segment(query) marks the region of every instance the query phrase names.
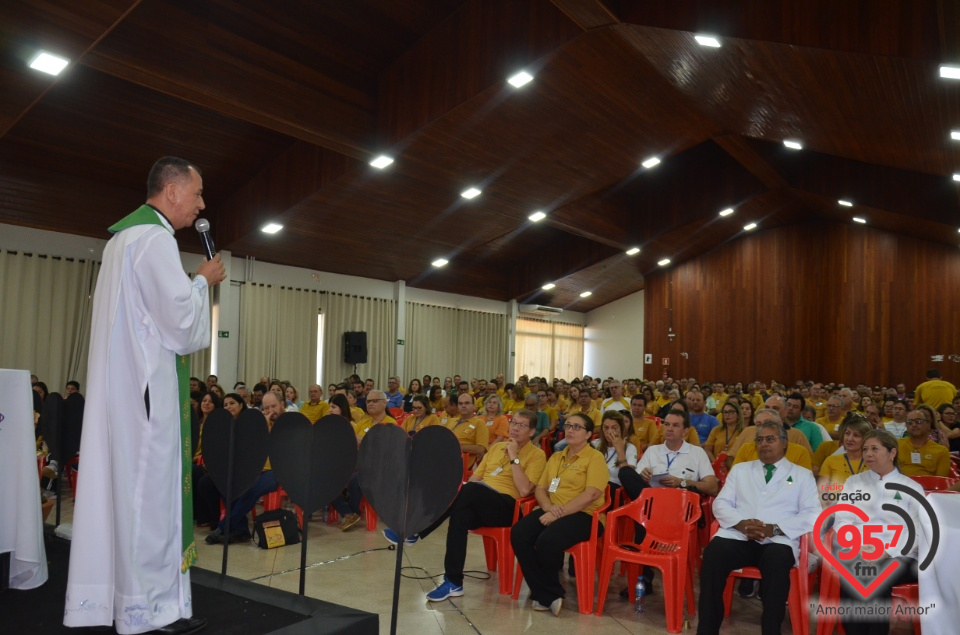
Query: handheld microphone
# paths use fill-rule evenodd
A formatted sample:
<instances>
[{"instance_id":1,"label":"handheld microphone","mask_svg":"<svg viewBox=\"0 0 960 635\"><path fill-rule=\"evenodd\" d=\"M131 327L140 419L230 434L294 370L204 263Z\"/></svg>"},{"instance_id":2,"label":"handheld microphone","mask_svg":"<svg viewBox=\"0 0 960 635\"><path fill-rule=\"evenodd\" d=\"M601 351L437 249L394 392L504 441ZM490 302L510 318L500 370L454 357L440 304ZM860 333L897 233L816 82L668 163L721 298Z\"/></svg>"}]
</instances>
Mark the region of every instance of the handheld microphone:
<instances>
[{"instance_id":1,"label":"handheld microphone","mask_svg":"<svg viewBox=\"0 0 960 635\"><path fill-rule=\"evenodd\" d=\"M210 227L209 221L203 218L199 218L195 223L195 228L199 233L203 251L208 260L212 260L217 253L212 238L209 233Z\"/></svg>"}]
</instances>

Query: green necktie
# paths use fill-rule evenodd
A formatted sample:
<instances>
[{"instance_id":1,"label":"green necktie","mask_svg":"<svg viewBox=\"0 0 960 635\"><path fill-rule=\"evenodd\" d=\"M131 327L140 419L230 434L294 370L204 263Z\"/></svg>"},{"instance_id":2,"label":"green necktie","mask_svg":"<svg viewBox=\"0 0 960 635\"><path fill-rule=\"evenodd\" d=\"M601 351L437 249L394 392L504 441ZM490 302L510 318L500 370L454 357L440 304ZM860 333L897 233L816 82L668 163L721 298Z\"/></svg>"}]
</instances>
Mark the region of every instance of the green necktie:
<instances>
[{"instance_id":1,"label":"green necktie","mask_svg":"<svg viewBox=\"0 0 960 635\"><path fill-rule=\"evenodd\" d=\"M766 471L765 478L765 482L769 483L773 475L774 470L777 468L772 464L768 464L763 466Z\"/></svg>"}]
</instances>

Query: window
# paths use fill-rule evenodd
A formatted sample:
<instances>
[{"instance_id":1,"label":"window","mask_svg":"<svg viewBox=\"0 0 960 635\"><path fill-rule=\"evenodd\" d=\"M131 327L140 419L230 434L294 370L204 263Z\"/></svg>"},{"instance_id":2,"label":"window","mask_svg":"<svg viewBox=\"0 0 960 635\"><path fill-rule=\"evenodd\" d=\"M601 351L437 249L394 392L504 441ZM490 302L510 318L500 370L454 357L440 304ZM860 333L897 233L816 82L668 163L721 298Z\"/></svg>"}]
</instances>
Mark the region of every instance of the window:
<instances>
[{"instance_id":1,"label":"window","mask_svg":"<svg viewBox=\"0 0 960 635\"><path fill-rule=\"evenodd\" d=\"M584 326L525 318L518 318L516 325L517 331L516 342L515 375L541 376L549 378L559 377L569 380L580 376L583 371L584 339Z\"/></svg>"}]
</instances>

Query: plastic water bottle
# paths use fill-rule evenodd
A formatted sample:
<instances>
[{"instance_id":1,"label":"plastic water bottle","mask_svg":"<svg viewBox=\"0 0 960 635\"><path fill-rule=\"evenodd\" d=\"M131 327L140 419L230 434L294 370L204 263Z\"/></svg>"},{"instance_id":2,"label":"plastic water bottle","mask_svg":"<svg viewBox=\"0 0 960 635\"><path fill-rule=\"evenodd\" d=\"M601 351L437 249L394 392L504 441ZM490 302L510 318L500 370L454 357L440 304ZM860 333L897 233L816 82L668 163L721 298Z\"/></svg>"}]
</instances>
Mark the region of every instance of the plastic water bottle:
<instances>
[{"instance_id":1,"label":"plastic water bottle","mask_svg":"<svg viewBox=\"0 0 960 635\"><path fill-rule=\"evenodd\" d=\"M645 581L642 574L640 574L637 579L635 587L635 591L636 613L639 614L644 612L644 597L646 590Z\"/></svg>"}]
</instances>

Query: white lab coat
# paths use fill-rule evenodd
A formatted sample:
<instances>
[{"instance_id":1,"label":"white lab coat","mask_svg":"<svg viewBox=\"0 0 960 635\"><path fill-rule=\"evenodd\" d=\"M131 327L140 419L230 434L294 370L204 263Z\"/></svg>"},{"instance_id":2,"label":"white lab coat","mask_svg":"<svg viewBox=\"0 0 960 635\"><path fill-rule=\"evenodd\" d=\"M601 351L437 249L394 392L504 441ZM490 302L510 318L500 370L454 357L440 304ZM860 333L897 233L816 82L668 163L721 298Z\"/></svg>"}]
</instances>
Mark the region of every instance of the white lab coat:
<instances>
[{"instance_id":1,"label":"white lab coat","mask_svg":"<svg viewBox=\"0 0 960 635\"><path fill-rule=\"evenodd\" d=\"M64 618L66 626L114 625L119 634L143 633L192 615L189 573L181 574L181 476L180 419L175 354L187 355L210 344L210 318L206 280L200 275L191 282L182 267L172 227L164 220L164 225L135 225L116 234L106 245L94 299L86 404L80 453L81 461ZM143 395L149 386L150 411L148 416Z\"/></svg>"},{"instance_id":2,"label":"white lab coat","mask_svg":"<svg viewBox=\"0 0 960 635\"><path fill-rule=\"evenodd\" d=\"M744 519L757 519L765 523L778 525L784 535L764 539L761 544L778 543L790 546L796 559L799 553L800 538L813 529L821 507L815 480L810 470L796 465L783 458L775 464L776 469L769 483L765 482L765 471L760 459L735 465L728 474L726 481L713 504L713 513L720 527L715 536L746 541L746 536L732 527Z\"/></svg>"}]
</instances>

